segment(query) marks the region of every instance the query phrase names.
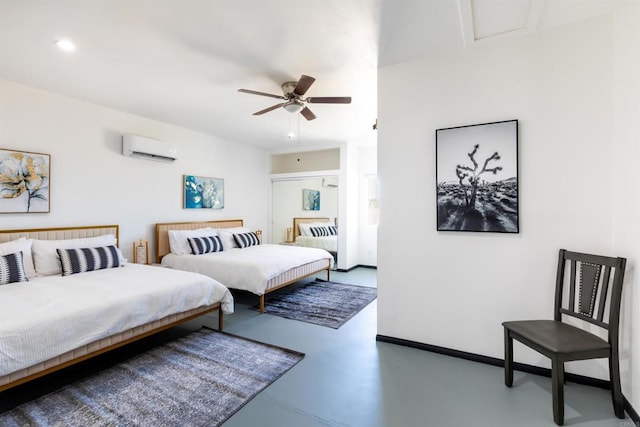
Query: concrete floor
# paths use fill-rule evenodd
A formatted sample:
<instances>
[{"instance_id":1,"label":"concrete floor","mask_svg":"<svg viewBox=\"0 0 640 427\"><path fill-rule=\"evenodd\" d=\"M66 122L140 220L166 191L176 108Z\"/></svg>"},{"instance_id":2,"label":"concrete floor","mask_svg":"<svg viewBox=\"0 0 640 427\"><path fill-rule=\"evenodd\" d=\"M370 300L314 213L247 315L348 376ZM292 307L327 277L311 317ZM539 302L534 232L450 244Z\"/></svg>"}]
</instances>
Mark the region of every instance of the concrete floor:
<instances>
[{"instance_id":1,"label":"concrete floor","mask_svg":"<svg viewBox=\"0 0 640 427\"><path fill-rule=\"evenodd\" d=\"M226 318L225 331L307 353L304 360L251 401L225 423L224 427L242 427L257 425L266 427L305 426L411 427L488 426L553 426L550 379L516 372L512 390L504 386L503 369L388 343L376 342L376 300L339 329L332 329L266 315L260 316L246 305L255 303L238 297L236 307L236 313ZM603 427L635 427L630 419L620 420L614 416L609 391L568 383L565 387L565 425ZM359 268L347 273L331 272L332 281L376 287L376 270Z\"/></svg>"},{"instance_id":2,"label":"concrete floor","mask_svg":"<svg viewBox=\"0 0 640 427\"><path fill-rule=\"evenodd\" d=\"M511 426L526 427L553 426L550 384L550 379L516 372L512 390L504 386L502 369L495 367L383 342L376 342L376 300L337 330L259 313L249 308L258 302L255 295L240 293L235 295L237 312L225 317L225 331L245 337L303 352L307 355L301 362L249 402L225 423L223 427L304 427L323 426L386 427ZM125 359L154 345L199 328L203 323L217 327L217 315L208 315L148 339L36 381L18 389L0 394L0 411L4 410ZM620 420L614 417L609 391L568 383L565 387L565 426L636 427L630 419ZM376 287L376 269L357 268L347 273L331 272L332 281Z\"/></svg>"}]
</instances>

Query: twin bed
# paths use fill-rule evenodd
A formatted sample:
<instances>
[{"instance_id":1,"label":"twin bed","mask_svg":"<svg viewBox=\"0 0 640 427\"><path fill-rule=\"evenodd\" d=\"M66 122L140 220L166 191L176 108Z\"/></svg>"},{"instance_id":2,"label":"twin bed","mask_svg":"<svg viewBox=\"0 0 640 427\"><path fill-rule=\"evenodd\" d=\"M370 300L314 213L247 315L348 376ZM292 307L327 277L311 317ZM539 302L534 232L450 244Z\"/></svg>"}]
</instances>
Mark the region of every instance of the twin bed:
<instances>
[{"instance_id":1,"label":"twin bed","mask_svg":"<svg viewBox=\"0 0 640 427\"><path fill-rule=\"evenodd\" d=\"M291 246L268 244L258 244L240 248L233 244L233 240L228 238L228 234L248 232L243 226L243 220L166 223L156 223L156 262L166 267L205 274L219 281L229 288L248 291L259 296L260 313L264 313L264 299L266 294L298 281L303 278L326 271L328 281L334 257L326 250L314 248L302 248ZM175 236L175 231L184 232L201 230L200 234L212 234L203 230L216 230L212 233L222 235L225 247L225 251L196 255L185 253L173 253L169 236Z\"/></svg>"},{"instance_id":2,"label":"twin bed","mask_svg":"<svg viewBox=\"0 0 640 427\"><path fill-rule=\"evenodd\" d=\"M334 223L330 218L324 217L295 217L293 220L293 233L294 241L298 246L317 248L326 250L335 256L337 253L337 229Z\"/></svg>"},{"instance_id":3,"label":"twin bed","mask_svg":"<svg viewBox=\"0 0 640 427\"><path fill-rule=\"evenodd\" d=\"M29 281L12 282L0 285L0 391L10 388L211 312L219 311L219 329L223 328L223 313L233 313L233 298L227 288L213 279L202 275L128 263L112 257L102 266L110 266L87 271L87 261L77 263L76 248L116 247L119 229L117 225L106 226L20 230L0 230L0 259L4 266L3 277L23 273ZM65 248L65 254L71 254L71 262L58 264L57 248ZM12 259L11 255L22 253L22 266L6 261Z\"/></svg>"}]
</instances>

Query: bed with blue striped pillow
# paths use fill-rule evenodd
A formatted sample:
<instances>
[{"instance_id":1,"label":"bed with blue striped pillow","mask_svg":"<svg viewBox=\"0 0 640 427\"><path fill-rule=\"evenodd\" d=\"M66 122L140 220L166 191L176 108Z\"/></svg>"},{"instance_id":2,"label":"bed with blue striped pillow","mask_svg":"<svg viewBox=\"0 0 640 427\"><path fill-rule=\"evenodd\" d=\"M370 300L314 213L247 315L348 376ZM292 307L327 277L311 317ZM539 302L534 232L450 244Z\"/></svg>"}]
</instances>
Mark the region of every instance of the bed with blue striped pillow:
<instances>
[{"instance_id":1,"label":"bed with blue striped pillow","mask_svg":"<svg viewBox=\"0 0 640 427\"><path fill-rule=\"evenodd\" d=\"M200 237L192 237L187 239L190 246L193 254L198 255L217 252L223 251L224 249L222 242L219 236L202 236Z\"/></svg>"},{"instance_id":2,"label":"bed with blue striped pillow","mask_svg":"<svg viewBox=\"0 0 640 427\"><path fill-rule=\"evenodd\" d=\"M13 253L0 256L0 285L12 283L29 281L28 280L25 273L23 261L23 251Z\"/></svg>"},{"instance_id":3,"label":"bed with blue striped pillow","mask_svg":"<svg viewBox=\"0 0 640 427\"><path fill-rule=\"evenodd\" d=\"M61 262L62 270L62 276L67 276L73 274L109 268L120 267L120 260L118 250L115 245L100 247L86 248L57 249L58 254Z\"/></svg>"}]
</instances>

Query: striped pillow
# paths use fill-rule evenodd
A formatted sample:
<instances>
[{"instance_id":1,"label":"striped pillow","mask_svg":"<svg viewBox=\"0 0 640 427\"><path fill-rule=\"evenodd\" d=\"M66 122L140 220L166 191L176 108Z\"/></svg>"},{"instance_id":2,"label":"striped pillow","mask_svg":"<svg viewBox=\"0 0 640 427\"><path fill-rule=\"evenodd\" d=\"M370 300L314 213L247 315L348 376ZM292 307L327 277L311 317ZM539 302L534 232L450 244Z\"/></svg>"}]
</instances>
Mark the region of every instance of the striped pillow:
<instances>
[{"instance_id":1,"label":"striped pillow","mask_svg":"<svg viewBox=\"0 0 640 427\"><path fill-rule=\"evenodd\" d=\"M223 251L224 249L222 242L219 236L203 236L201 237L193 237L187 239L190 246L193 254L197 255L210 253Z\"/></svg>"},{"instance_id":2,"label":"striped pillow","mask_svg":"<svg viewBox=\"0 0 640 427\"><path fill-rule=\"evenodd\" d=\"M63 276L102 269L120 267L120 260L118 250L115 245L107 246L91 248L81 248L57 249L58 254L61 262Z\"/></svg>"},{"instance_id":3,"label":"striped pillow","mask_svg":"<svg viewBox=\"0 0 640 427\"><path fill-rule=\"evenodd\" d=\"M260 245L260 242L255 232L249 232L247 233L233 234L234 239L239 248L244 248L256 245Z\"/></svg>"},{"instance_id":4,"label":"striped pillow","mask_svg":"<svg viewBox=\"0 0 640 427\"><path fill-rule=\"evenodd\" d=\"M332 225L331 225L327 227L328 229L328 235L333 236L337 235L337 230L336 226Z\"/></svg>"},{"instance_id":5,"label":"striped pillow","mask_svg":"<svg viewBox=\"0 0 640 427\"><path fill-rule=\"evenodd\" d=\"M28 281L25 273L23 261L23 251L13 253L0 256L0 285L18 282L23 282Z\"/></svg>"},{"instance_id":6,"label":"striped pillow","mask_svg":"<svg viewBox=\"0 0 640 427\"><path fill-rule=\"evenodd\" d=\"M315 227L310 227L310 230L314 238L315 237L327 236L329 235L329 231L327 227L323 226L319 226Z\"/></svg>"}]
</instances>

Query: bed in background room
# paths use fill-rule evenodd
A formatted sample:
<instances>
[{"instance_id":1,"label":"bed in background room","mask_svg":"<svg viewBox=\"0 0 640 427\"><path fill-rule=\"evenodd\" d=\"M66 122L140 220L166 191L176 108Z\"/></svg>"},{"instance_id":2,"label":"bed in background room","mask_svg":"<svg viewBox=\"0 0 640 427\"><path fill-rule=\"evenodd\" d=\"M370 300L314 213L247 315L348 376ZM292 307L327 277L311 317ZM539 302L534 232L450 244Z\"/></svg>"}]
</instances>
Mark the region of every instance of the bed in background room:
<instances>
[{"instance_id":1,"label":"bed in background room","mask_svg":"<svg viewBox=\"0 0 640 427\"><path fill-rule=\"evenodd\" d=\"M19 230L0 230L0 391L10 388L211 312L219 310L219 330L223 327L223 313L233 313L233 298L228 289L216 281L203 275L179 271L169 271L160 267L127 263L117 247L119 227L115 225Z\"/></svg>"},{"instance_id":2,"label":"bed in background room","mask_svg":"<svg viewBox=\"0 0 640 427\"><path fill-rule=\"evenodd\" d=\"M337 228L334 222L330 218L322 217L295 217L293 220L293 230L294 242L300 246L311 247L324 249L330 252L335 258L337 253Z\"/></svg>"},{"instance_id":3,"label":"bed in background room","mask_svg":"<svg viewBox=\"0 0 640 427\"><path fill-rule=\"evenodd\" d=\"M259 296L260 313L264 313L264 295L293 283L305 277L326 271L328 281L334 257L327 251L322 249L270 244L261 244L256 233L243 226L243 220L234 220L195 222L161 223L156 224L156 261L166 267L205 274L219 281L229 288L248 291ZM201 247L195 247L197 254L193 251L195 244L207 236Z\"/></svg>"}]
</instances>

